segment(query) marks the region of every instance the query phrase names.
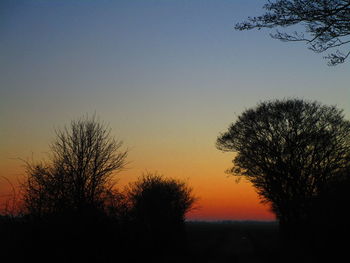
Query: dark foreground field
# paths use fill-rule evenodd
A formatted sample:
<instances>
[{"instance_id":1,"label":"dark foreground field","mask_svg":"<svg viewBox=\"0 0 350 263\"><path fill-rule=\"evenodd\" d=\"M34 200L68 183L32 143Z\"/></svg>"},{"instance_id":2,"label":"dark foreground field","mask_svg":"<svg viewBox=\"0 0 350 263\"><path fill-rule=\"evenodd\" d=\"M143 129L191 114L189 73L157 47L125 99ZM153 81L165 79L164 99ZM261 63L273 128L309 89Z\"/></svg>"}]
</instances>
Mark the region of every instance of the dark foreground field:
<instances>
[{"instance_id":1,"label":"dark foreground field","mask_svg":"<svg viewBox=\"0 0 350 263\"><path fill-rule=\"evenodd\" d=\"M260 262L281 262L280 247L278 225L276 222L237 222L187 222L187 228L189 251L189 262L202 263L247 262L251 263Z\"/></svg>"},{"instance_id":2,"label":"dark foreground field","mask_svg":"<svg viewBox=\"0 0 350 263\"><path fill-rule=\"evenodd\" d=\"M60 263L75 263L79 262L90 263L138 262L167 263L275 263L295 263L313 263L325 258L324 262L341 262L335 258L343 258L346 243L340 248L333 238L332 243L336 244L329 253L329 246L325 246L312 250L313 245L301 240L287 241L280 238L279 227L276 222L186 222L186 235L181 234L180 237L187 236L186 240L182 239L172 240L172 236L168 235L165 228L160 231L166 235L161 235L156 239L151 239L157 236L130 235L135 232L133 226L126 232L114 231L117 235L113 235L112 225L98 225L93 228L87 228L77 229L72 227L67 229L50 226L36 226L25 224L20 221L0 224L1 235L0 244L0 252L6 262L24 262L32 260L37 263L41 262Z\"/></svg>"}]
</instances>

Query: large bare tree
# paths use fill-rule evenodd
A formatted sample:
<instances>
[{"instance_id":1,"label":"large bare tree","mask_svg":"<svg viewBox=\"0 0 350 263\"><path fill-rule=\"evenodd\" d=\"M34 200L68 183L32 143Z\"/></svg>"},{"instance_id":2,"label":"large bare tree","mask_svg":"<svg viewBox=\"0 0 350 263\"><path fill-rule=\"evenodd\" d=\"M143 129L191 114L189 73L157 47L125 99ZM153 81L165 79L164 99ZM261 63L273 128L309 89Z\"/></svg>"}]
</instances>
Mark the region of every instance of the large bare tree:
<instances>
[{"instance_id":1,"label":"large bare tree","mask_svg":"<svg viewBox=\"0 0 350 263\"><path fill-rule=\"evenodd\" d=\"M274 1L268 1L263 7L267 12L261 16L249 17L247 21L236 24L235 28L238 30L245 30L267 28L283 28L299 24L301 27L296 27L297 31L289 32L282 32L278 31L270 36L283 41L303 41L307 43L309 48L314 52L321 53L330 50L336 50L325 57L329 59L329 65L336 65L344 62L350 54L350 50L340 50L341 47L348 47L350 40L350 0L276 0ZM305 32L300 32L302 26Z\"/></svg>"},{"instance_id":2,"label":"large bare tree","mask_svg":"<svg viewBox=\"0 0 350 263\"><path fill-rule=\"evenodd\" d=\"M79 211L86 209L94 208L103 209L104 204L110 197L113 192L114 174L122 169L125 165L127 155L127 151L121 149L123 142L115 140L111 135L109 128L94 117L85 117L71 122L69 126L62 129L56 130L56 139L51 145L51 154L48 162L36 163L27 163L27 175L25 183L23 184L25 209L31 214L40 215L48 213L56 213L70 210Z\"/></svg>"}]
</instances>

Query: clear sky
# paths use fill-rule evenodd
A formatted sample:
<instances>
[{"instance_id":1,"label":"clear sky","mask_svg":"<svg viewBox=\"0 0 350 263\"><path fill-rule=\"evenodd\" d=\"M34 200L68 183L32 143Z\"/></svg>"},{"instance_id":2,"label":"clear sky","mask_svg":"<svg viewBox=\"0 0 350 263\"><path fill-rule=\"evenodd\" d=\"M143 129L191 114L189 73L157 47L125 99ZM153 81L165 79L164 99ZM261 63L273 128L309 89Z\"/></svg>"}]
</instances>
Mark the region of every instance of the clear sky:
<instances>
[{"instance_id":1,"label":"clear sky","mask_svg":"<svg viewBox=\"0 0 350 263\"><path fill-rule=\"evenodd\" d=\"M109 1L1 0L0 8L0 176L5 176L14 182L23 174L22 162L15 158L41 160L49 150L48 144L54 139L54 129L86 114L95 114L110 124L114 136L123 141L129 152L129 169L120 174L120 186L135 179L146 171L157 171L165 175L186 180L200 198L199 209L190 215L190 219L253 219L268 220L273 218L267 207L260 204L253 188L246 182L237 183L224 172L231 164L232 154L219 152L215 147L216 137L232 123L242 111L266 99L293 97L315 100L344 109L346 117L350 118L349 62L335 67L328 67L321 54L316 54L306 48L303 43L284 43L270 38L267 30L241 32L233 30L233 25L247 17L261 14L262 0L123 0ZM7 182L0 178L0 191L6 192Z\"/></svg>"}]
</instances>

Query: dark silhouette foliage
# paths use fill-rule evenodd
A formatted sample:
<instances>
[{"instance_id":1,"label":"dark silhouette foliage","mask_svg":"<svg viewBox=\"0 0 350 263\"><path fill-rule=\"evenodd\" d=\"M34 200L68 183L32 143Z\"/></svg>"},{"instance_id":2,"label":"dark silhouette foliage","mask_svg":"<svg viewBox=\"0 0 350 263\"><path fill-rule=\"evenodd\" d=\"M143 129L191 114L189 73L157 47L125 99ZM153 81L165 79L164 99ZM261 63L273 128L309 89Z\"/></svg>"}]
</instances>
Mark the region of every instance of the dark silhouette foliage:
<instances>
[{"instance_id":1,"label":"dark silhouette foliage","mask_svg":"<svg viewBox=\"0 0 350 263\"><path fill-rule=\"evenodd\" d=\"M6 251L3 256L6 261L17 262L31 261L38 262L115 262L116 258L124 262L138 262L142 260L149 260L153 262L172 261L184 256L186 245L185 215L193 206L195 199L192 194L192 189L183 182L173 179L167 179L161 176L148 174L129 186L125 193L120 192L115 186L114 174L124 169L127 152L121 150L122 143L113 139L110 135L110 130L95 118L86 118L71 122L70 126L56 132L57 139L51 144L51 154L48 162L36 163L26 162L26 179L22 185L23 199L23 208L20 216L0 216L0 231L6 242L1 242ZM21 250L20 254L16 252L17 248Z\"/></svg>"},{"instance_id":2,"label":"dark silhouette foliage","mask_svg":"<svg viewBox=\"0 0 350 263\"><path fill-rule=\"evenodd\" d=\"M185 252L186 246L185 219L185 214L192 209L196 199L192 193L192 189L186 185L186 183L181 181L164 177L160 175L148 173L135 182L130 184L128 188L127 194L131 209L130 213L133 221L136 225L138 240L139 244L146 253L150 251L157 251L157 255L161 257L165 255L180 256Z\"/></svg>"},{"instance_id":3,"label":"dark silhouette foliage","mask_svg":"<svg viewBox=\"0 0 350 263\"><path fill-rule=\"evenodd\" d=\"M111 137L109 128L94 117L90 118L86 117L71 122L68 127L56 131L56 139L51 145L51 153L49 161L36 164L27 162L26 179L22 185L23 197L23 216L17 219L23 223L15 222L21 232L15 232L22 240L23 257L20 255L16 255L18 263L29 259L35 262L110 262L113 258L112 250L123 251L125 233L122 226L125 215L125 197L114 188L114 175L124 168L127 151L121 150L122 143ZM11 261L16 261L14 257Z\"/></svg>"},{"instance_id":4,"label":"dark silhouette foliage","mask_svg":"<svg viewBox=\"0 0 350 263\"><path fill-rule=\"evenodd\" d=\"M348 243L347 241L350 234L349 215L348 207L350 200L349 190L350 188L350 175L348 170L342 176L331 181L322 189L319 196L315 197L314 204L310 213L311 214L307 227L309 234L310 235L305 237L310 247L309 249L317 256L319 260L337 262L341 262L344 258L348 256Z\"/></svg>"},{"instance_id":5,"label":"dark silhouette foliage","mask_svg":"<svg viewBox=\"0 0 350 263\"><path fill-rule=\"evenodd\" d=\"M324 189L333 181L341 180L343 173L348 170L350 163L350 122L344 119L342 111L333 106L327 106L319 103L296 99L265 101L256 107L247 110L240 115L237 121L230 126L227 132L221 134L217 140L217 148L223 151L231 151L237 153L233 160L234 166L229 172L235 175L244 177L252 183L263 200L270 203L280 223L283 232L293 235L297 235L304 231L303 227L310 218L314 204L314 200L320 197Z\"/></svg>"},{"instance_id":6,"label":"dark silhouette foliage","mask_svg":"<svg viewBox=\"0 0 350 263\"><path fill-rule=\"evenodd\" d=\"M277 0L275 1L269 1L264 6L266 13L260 16L254 17L249 17L247 21L236 24L235 29L240 30L245 30L267 28L283 28L299 24L305 28L305 33L301 33L296 31L289 33L277 31L275 34L271 34L272 37L283 41L303 41L307 43L310 50L320 53L333 49L337 49L350 43L350 0ZM343 51L337 50L325 57L329 60L329 65L336 65L345 61L350 54L350 51Z\"/></svg>"},{"instance_id":7,"label":"dark silhouette foliage","mask_svg":"<svg viewBox=\"0 0 350 263\"><path fill-rule=\"evenodd\" d=\"M179 180L166 178L160 175L148 173L135 182L130 184L128 190L128 197L131 203L131 205L135 213L142 216L146 221L146 218L182 221L186 220L184 215L192 209L196 199L192 194L192 189L186 185L186 183Z\"/></svg>"},{"instance_id":8,"label":"dark silhouette foliage","mask_svg":"<svg viewBox=\"0 0 350 263\"><path fill-rule=\"evenodd\" d=\"M112 174L119 171L124 168L127 152L121 150L122 143L113 139L110 135L110 130L103 124L94 117L90 118L85 117L76 121L72 121L69 127L56 131L56 139L51 145L51 155L48 163L41 163L37 164L27 163L26 170L27 178L23 185L25 211L32 216L40 216L54 213L61 213L70 211L81 212L91 209L98 209L103 210L105 202L109 200L112 196L114 183Z\"/></svg>"}]
</instances>

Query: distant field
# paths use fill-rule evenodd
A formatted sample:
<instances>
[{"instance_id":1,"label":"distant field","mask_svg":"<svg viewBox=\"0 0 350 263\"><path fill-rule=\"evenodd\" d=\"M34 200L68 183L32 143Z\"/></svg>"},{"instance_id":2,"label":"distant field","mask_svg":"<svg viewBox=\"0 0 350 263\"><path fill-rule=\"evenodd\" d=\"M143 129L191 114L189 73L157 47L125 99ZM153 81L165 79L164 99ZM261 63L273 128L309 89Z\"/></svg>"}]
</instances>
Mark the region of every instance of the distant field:
<instances>
[{"instance_id":1,"label":"distant field","mask_svg":"<svg viewBox=\"0 0 350 263\"><path fill-rule=\"evenodd\" d=\"M227 222L187 222L187 226L190 260L192 262L204 263L243 262L278 262L279 241L278 224L275 222L240 222L231 221Z\"/></svg>"}]
</instances>

